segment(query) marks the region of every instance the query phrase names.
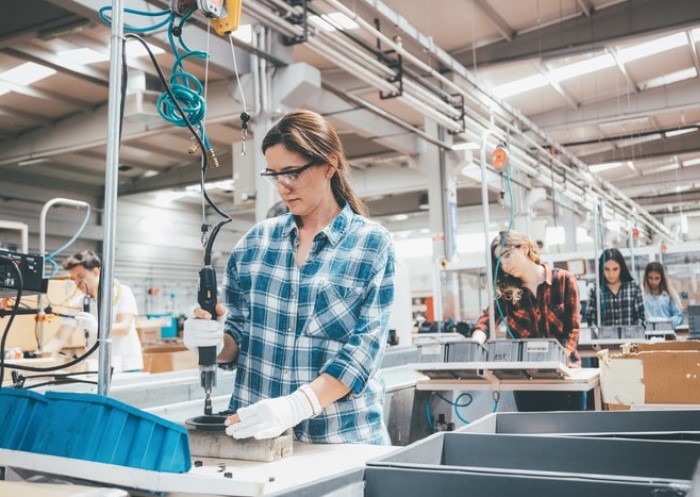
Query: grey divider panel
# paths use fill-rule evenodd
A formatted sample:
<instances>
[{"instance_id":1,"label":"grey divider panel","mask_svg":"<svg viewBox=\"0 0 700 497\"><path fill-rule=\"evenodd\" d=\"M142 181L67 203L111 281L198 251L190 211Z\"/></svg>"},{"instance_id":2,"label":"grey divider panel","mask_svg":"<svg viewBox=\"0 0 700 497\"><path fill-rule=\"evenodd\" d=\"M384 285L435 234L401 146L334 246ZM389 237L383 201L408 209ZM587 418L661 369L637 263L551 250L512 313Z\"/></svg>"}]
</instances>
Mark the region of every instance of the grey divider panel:
<instances>
[{"instance_id":1,"label":"grey divider panel","mask_svg":"<svg viewBox=\"0 0 700 497\"><path fill-rule=\"evenodd\" d=\"M458 429L459 432L515 434L545 434L549 433L601 435L606 436L620 436L638 438L663 438L683 440L700 440L700 410L663 410L661 411L615 411L516 413L500 413L490 414Z\"/></svg>"},{"instance_id":2,"label":"grey divider panel","mask_svg":"<svg viewBox=\"0 0 700 497\"><path fill-rule=\"evenodd\" d=\"M429 469L413 468L400 468L368 467L365 472L365 488L364 497L492 497L534 496L541 497L666 497L686 495L690 485L680 484L671 484L662 482L589 480L573 476L557 478L553 477L522 475L481 473L456 470L446 470L439 473Z\"/></svg>"},{"instance_id":3,"label":"grey divider panel","mask_svg":"<svg viewBox=\"0 0 700 497\"><path fill-rule=\"evenodd\" d=\"M456 468L469 468L472 472L482 468L506 473L539 471L554 476L567 476L584 475L596 479L615 479L648 478L656 480L690 481L697 462L700 457L700 443L674 441L638 440L561 436L500 435L469 433L442 432L429 437L383 457L367 462L368 466L416 467L440 472Z\"/></svg>"}]
</instances>

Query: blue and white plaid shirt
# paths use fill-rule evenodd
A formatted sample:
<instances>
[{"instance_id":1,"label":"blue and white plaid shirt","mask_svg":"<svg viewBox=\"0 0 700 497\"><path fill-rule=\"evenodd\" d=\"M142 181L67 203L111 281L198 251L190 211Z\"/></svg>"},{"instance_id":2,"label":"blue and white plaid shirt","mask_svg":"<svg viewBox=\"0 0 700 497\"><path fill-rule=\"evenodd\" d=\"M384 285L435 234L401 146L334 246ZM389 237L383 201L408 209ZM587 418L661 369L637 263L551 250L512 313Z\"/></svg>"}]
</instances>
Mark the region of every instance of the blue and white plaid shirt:
<instances>
[{"instance_id":1,"label":"blue and white plaid shirt","mask_svg":"<svg viewBox=\"0 0 700 497\"><path fill-rule=\"evenodd\" d=\"M350 393L324 409L320 414L295 426L295 435L300 441L318 443L357 443L386 444L390 442L383 418L384 385L379 369L387 339L389 319L394 298L395 254L390 234L378 224L355 214L347 204L332 223L316 235L306 261L299 267L295 262L298 231L293 215L287 214L257 223L236 245L228 262L225 291L228 314L225 329L239 345L235 385L229 407L233 410L250 405L260 400L288 395L324 372L350 386Z\"/></svg>"}]
</instances>

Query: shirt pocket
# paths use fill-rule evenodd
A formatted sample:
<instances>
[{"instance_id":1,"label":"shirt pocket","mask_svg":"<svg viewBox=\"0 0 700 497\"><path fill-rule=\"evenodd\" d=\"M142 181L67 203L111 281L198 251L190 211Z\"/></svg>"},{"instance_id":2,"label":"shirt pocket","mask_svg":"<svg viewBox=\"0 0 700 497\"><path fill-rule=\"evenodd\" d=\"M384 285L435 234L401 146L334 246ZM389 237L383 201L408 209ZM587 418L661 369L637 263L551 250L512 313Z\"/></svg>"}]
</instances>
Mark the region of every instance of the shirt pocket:
<instances>
[{"instance_id":1,"label":"shirt pocket","mask_svg":"<svg viewBox=\"0 0 700 497\"><path fill-rule=\"evenodd\" d=\"M304 334L308 336L328 339L337 341L346 342L353 333L359 316L363 292L362 288L345 286L325 280L318 286L312 314L305 329Z\"/></svg>"}]
</instances>

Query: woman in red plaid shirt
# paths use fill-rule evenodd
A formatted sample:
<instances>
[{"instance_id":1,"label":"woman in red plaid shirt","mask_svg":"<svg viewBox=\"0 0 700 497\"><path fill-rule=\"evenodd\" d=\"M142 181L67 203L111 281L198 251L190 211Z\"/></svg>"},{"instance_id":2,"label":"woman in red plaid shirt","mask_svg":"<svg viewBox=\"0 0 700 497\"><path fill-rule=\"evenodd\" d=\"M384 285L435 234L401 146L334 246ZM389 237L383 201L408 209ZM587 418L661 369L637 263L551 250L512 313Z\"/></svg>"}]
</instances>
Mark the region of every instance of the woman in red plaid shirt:
<instances>
[{"instance_id":1,"label":"woman in red plaid shirt","mask_svg":"<svg viewBox=\"0 0 700 497\"><path fill-rule=\"evenodd\" d=\"M491 243L492 261L496 291L495 312L495 323L497 327L505 320L508 337L514 339L543 338L555 338L567 351L567 366L580 367L580 357L577 350L580 328L580 307L578 285L574 275L563 269L553 268L542 262L537 247L528 236L514 231L500 233ZM584 405L583 397L574 392L514 392L519 411L564 410L580 410ZM472 338L481 342L486 340L489 321L487 308L477 322Z\"/></svg>"}]
</instances>

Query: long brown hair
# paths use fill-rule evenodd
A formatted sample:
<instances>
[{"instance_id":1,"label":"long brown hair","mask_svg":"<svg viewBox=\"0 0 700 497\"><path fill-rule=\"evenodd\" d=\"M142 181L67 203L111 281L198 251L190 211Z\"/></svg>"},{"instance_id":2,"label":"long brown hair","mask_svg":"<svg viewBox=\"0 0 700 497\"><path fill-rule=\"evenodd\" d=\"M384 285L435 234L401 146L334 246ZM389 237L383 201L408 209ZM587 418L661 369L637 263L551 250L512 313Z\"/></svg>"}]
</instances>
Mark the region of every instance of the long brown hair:
<instances>
[{"instance_id":1,"label":"long brown hair","mask_svg":"<svg viewBox=\"0 0 700 497\"><path fill-rule=\"evenodd\" d=\"M295 110L284 115L267 133L262 142L262 152L275 145L281 144L288 150L302 155L306 160L320 164L329 163L331 155L337 157L337 164L331 164L336 167L331 181L331 190L338 204L342 206L347 202L356 214L367 216L368 212L366 205L352 188L349 180L350 168L342 143L331 123L319 114L309 110Z\"/></svg>"},{"instance_id":2,"label":"long brown hair","mask_svg":"<svg viewBox=\"0 0 700 497\"><path fill-rule=\"evenodd\" d=\"M673 298L678 308L682 310L682 307L680 299L669 279L666 271L664 267L660 262L654 261L648 263L645 268L643 284L645 293L651 294L655 293L648 284L648 277L649 273L654 272L658 273L661 277L659 287L659 295L665 291Z\"/></svg>"}]
</instances>

